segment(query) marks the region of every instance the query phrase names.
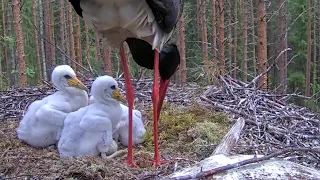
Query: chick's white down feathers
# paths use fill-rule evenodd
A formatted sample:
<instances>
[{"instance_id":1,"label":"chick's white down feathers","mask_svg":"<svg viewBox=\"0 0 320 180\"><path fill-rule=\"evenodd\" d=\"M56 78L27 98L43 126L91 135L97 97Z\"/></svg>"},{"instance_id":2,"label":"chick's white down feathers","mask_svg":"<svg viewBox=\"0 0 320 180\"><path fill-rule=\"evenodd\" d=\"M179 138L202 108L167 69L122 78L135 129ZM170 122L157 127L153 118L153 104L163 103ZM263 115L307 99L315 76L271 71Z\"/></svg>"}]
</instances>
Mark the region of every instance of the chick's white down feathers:
<instances>
[{"instance_id":1,"label":"chick's white down feathers","mask_svg":"<svg viewBox=\"0 0 320 180\"><path fill-rule=\"evenodd\" d=\"M120 141L123 145L128 146L128 136L129 118L128 113L129 111L128 106L126 106L122 104L120 104L122 109L122 113L121 120L113 130L113 139L116 141ZM143 143L143 135L144 135L146 131L145 127L143 123L141 112L137 110L133 110L133 145ZM89 104L96 102L94 97L90 96L89 100Z\"/></svg>"},{"instance_id":2,"label":"chick's white down feathers","mask_svg":"<svg viewBox=\"0 0 320 180\"><path fill-rule=\"evenodd\" d=\"M53 71L51 80L54 86L56 86L59 90L52 94L40 100L37 100L30 104L28 108L26 113L20 122L17 130L18 138L23 141L32 146L37 147L45 147L56 143L63 126L65 118L69 112L75 111L80 108L88 105L88 95L86 91L79 89L75 87L71 87L68 83L68 79L75 79L76 77L75 73L71 67L67 65L61 65L56 67ZM84 85L82 84L82 88L84 89Z\"/></svg>"},{"instance_id":3,"label":"chick's white down feathers","mask_svg":"<svg viewBox=\"0 0 320 180\"><path fill-rule=\"evenodd\" d=\"M96 101L88 106L82 108L77 111L71 113L66 117L60 140L58 143L58 149L61 157L77 157L86 155L91 156L96 156L100 153L111 153L110 149L112 145L112 128L119 123L122 113L120 102L112 97L112 92L118 88L117 82L110 76L100 76L92 83L91 93L96 100Z\"/></svg>"},{"instance_id":4,"label":"chick's white down feathers","mask_svg":"<svg viewBox=\"0 0 320 180\"><path fill-rule=\"evenodd\" d=\"M128 146L128 137L129 131L128 133L129 121L129 113L128 115L129 110L128 107L122 104L121 103L122 111L122 117L113 136L115 141L119 140L123 145ZM132 133L133 141L133 145L143 143L143 135L145 134L146 130L142 120L142 116L140 111L136 110L133 110L133 135Z\"/></svg>"}]
</instances>

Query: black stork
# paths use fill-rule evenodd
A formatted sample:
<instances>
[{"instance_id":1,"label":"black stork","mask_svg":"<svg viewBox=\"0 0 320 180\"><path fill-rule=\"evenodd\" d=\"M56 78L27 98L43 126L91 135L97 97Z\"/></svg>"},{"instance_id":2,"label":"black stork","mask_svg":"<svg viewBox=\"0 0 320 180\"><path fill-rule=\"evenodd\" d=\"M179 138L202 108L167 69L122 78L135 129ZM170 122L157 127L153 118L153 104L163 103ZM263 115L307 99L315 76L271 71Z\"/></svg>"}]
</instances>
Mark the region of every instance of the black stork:
<instances>
[{"instance_id":1,"label":"black stork","mask_svg":"<svg viewBox=\"0 0 320 180\"><path fill-rule=\"evenodd\" d=\"M119 47L121 63L124 72L126 91L126 96L129 108L129 131L128 154L128 166L134 166L132 147L132 113L134 97L134 93L126 57L124 52L123 43L126 41L132 54L134 61L141 66L150 69L154 69L154 77L152 94L154 129L154 141L155 145L154 152L153 166L157 166L161 163L158 148L158 128L157 123L159 118L163 100L171 77L179 67L180 61L180 55L176 45L167 43L171 37L174 29L181 15L183 10L182 6L183 0L69 0L78 15L82 17L87 25L93 28L102 34L108 45L112 47ZM160 72L160 89L158 82Z\"/></svg>"}]
</instances>

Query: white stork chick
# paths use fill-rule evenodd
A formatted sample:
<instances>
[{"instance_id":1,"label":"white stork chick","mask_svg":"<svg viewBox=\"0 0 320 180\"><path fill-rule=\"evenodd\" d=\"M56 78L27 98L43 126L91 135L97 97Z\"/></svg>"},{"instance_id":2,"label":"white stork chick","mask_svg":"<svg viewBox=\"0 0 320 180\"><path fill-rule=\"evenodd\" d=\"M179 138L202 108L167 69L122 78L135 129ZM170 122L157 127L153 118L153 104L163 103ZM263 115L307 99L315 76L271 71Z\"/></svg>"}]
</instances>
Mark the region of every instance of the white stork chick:
<instances>
[{"instance_id":1,"label":"white stork chick","mask_svg":"<svg viewBox=\"0 0 320 180\"><path fill-rule=\"evenodd\" d=\"M95 100L95 102L89 105L69 114L66 118L60 139L58 143L58 149L60 156L64 158L68 157L91 156L96 156L100 153L113 153L117 148L114 147L114 143L112 137L112 128L117 125L121 119L122 111L119 101L123 101L125 100L118 88L117 82L111 76L100 76L92 83L91 93Z\"/></svg>"},{"instance_id":2,"label":"white stork chick","mask_svg":"<svg viewBox=\"0 0 320 180\"><path fill-rule=\"evenodd\" d=\"M123 145L128 146L128 134L129 122L128 111L128 107L122 104L121 103L122 111L122 117L113 136L115 141L120 140L120 141ZM143 142L143 135L145 134L146 130L142 120L142 116L140 111L136 110L133 110L133 132L132 136L133 140L133 145L139 144Z\"/></svg>"},{"instance_id":3,"label":"white stork chick","mask_svg":"<svg viewBox=\"0 0 320 180\"><path fill-rule=\"evenodd\" d=\"M122 111L122 115L121 120L115 128L113 128L113 139L116 141L120 140L120 141L123 145L128 146L128 134L129 122L128 111L128 107L122 104L121 105ZM140 111L136 110L133 110L133 145L139 144L143 142L143 135L145 134L146 130L142 120L142 116ZM94 97L90 96L89 100L89 104L96 102Z\"/></svg>"},{"instance_id":4,"label":"white stork chick","mask_svg":"<svg viewBox=\"0 0 320 180\"><path fill-rule=\"evenodd\" d=\"M87 87L79 80L78 80L74 71L70 66L66 65L58 65L53 71L51 76L51 80L54 86L58 89L55 93L44 98L43 99L32 102L28 108L26 113L22 119L17 129L18 138L21 140L34 147L46 147L54 144L58 141L59 135L61 131L64 124L64 120L68 113L78 110L80 108L88 105L88 95L86 91L88 91Z\"/></svg>"}]
</instances>

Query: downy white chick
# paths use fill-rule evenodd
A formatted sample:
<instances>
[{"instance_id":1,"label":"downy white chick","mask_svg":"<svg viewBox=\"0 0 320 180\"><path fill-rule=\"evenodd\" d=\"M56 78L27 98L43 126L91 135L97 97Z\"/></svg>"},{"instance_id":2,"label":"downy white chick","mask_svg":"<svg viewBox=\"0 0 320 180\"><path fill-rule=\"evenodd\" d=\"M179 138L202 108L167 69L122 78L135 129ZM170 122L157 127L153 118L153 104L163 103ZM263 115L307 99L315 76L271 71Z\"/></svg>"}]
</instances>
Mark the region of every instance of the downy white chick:
<instances>
[{"instance_id":1,"label":"downy white chick","mask_svg":"<svg viewBox=\"0 0 320 180\"><path fill-rule=\"evenodd\" d=\"M121 104L122 111L122 115L121 120L118 124L113 130L113 139L116 141L120 140L120 141L123 145L128 146L128 131L129 123L128 110L128 106ZM133 110L133 145L143 143L143 135L145 134L146 130L142 120L142 116L140 111L136 110ZM96 102L95 98L91 95L89 99L89 104Z\"/></svg>"},{"instance_id":2,"label":"downy white chick","mask_svg":"<svg viewBox=\"0 0 320 180\"><path fill-rule=\"evenodd\" d=\"M66 65L60 65L55 67L51 75L52 84L59 90L54 93L40 100L34 101L28 108L26 113L22 119L17 129L18 138L21 140L34 147L46 147L54 144L58 142L59 134L61 131L64 124L64 120L68 113L78 110L80 108L88 105L88 95L86 91L88 91L87 87L79 80L78 80L74 71L70 66Z\"/></svg>"},{"instance_id":3,"label":"downy white chick","mask_svg":"<svg viewBox=\"0 0 320 180\"><path fill-rule=\"evenodd\" d=\"M89 156L96 156L100 153L110 153L110 148L113 148L112 130L120 121L122 113L122 109L119 101L125 101L125 99L119 91L117 82L111 76L103 76L96 78L92 85L91 92L96 101L88 106L82 108L75 112L70 113L66 118L60 139L58 143L58 150L62 158L70 157Z\"/></svg>"},{"instance_id":4,"label":"downy white chick","mask_svg":"<svg viewBox=\"0 0 320 180\"><path fill-rule=\"evenodd\" d=\"M115 141L120 140L120 141L123 145L128 146L128 138L129 116L128 111L129 111L128 107L122 104L121 103L122 111L122 116L121 120L118 125L117 129L113 135L113 137ZM143 143L143 135L145 134L146 130L142 120L142 116L140 111L137 110L133 110L133 136L132 134L133 140L133 145Z\"/></svg>"}]
</instances>

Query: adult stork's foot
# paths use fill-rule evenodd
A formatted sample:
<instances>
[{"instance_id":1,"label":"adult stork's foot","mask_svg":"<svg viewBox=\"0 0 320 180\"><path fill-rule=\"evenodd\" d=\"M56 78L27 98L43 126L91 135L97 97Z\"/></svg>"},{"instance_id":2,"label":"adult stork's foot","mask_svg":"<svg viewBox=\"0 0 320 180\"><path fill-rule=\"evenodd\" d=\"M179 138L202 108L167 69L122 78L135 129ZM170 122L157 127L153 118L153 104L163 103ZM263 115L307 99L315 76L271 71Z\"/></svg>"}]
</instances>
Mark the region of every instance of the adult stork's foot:
<instances>
[{"instance_id":1,"label":"adult stork's foot","mask_svg":"<svg viewBox=\"0 0 320 180\"><path fill-rule=\"evenodd\" d=\"M152 166L155 167L160 166L158 165L164 164L169 162L171 161L167 161L162 159L161 158L159 153L156 153L152 162Z\"/></svg>"},{"instance_id":2,"label":"adult stork's foot","mask_svg":"<svg viewBox=\"0 0 320 180\"><path fill-rule=\"evenodd\" d=\"M160 153L156 153L152 162L152 166L155 167L156 167L160 165L173 162L171 159L169 159L165 160L160 157Z\"/></svg>"},{"instance_id":3,"label":"adult stork's foot","mask_svg":"<svg viewBox=\"0 0 320 180\"><path fill-rule=\"evenodd\" d=\"M126 164L128 165L126 166L133 167L137 167L137 166L134 162L132 156L130 159L128 156L128 160Z\"/></svg>"},{"instance_id":4,"label":"adult stork's foot","mask_svg":"<svg viewBox=\"0 0 320 180\"><path fill-rule=\"evenodd\" d=\"M154 156L154 158L152 162L152 166L155 167L159 166L160 164L161 166L161 160L159 152L158 154L157 152Z\"/></svg>"}]
</instances>

